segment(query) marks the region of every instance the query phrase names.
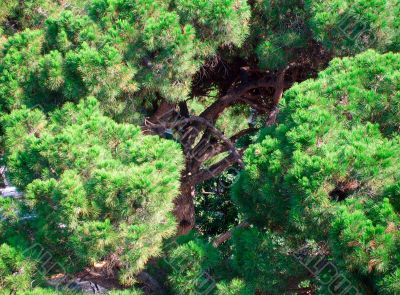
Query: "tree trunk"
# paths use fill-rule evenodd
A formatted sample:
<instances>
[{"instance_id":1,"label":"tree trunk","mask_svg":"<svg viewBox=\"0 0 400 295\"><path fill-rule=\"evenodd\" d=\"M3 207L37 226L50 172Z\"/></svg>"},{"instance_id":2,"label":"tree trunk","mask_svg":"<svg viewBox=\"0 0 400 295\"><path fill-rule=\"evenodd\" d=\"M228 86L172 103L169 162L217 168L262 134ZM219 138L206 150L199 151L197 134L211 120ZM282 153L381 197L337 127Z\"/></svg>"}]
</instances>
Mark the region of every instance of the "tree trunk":
<instances>
[{"instance_id":1,"label":"tree trunk","mask_svg":"<svg viewBox=\"0 0 400 295\"><path fill-rule=\"evenodd\" d=\"M174 213L176 217L178 224L178 230L177 234L182 235L187 234L194 227L195 223L195 211L194 207L195 187L190 183L186 182L182 182L181 187L181 193L179 197L174 200L175 206Z\"/></svg>"}]
</instances>

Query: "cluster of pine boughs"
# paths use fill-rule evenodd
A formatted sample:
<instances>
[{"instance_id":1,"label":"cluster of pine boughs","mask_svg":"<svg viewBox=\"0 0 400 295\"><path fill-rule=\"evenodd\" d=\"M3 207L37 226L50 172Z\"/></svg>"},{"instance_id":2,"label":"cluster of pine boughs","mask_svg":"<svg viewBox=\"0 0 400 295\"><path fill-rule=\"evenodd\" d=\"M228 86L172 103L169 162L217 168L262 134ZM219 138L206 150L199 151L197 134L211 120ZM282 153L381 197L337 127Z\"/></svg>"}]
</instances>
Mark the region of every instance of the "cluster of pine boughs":
<instances>
[{"instance_id":1,"label":"cluster of pine boughs","mask_svg":"<svg viewBox=\"0 0 400 295\"><path fill-rule=\"evenodd\" d=\"M82 271L103 265L102 274L114 282L112 294L213 294L217 295L318 294L398 294L400 286L400 2L396 0L6 0L0 1L0 165L6 167L6 179L22 193L22 198L0 197L0 294L75 294L71 288L54 288L54 276L77 277ZM257 90L247 93L253 103L247 106L240 97L215 121L211 120L193 144L214 128L227 138L246 126L249 113L256 118L250 124L253 131L233 142L243 159L197 185L193 194L197 225L186 235L177 235L176 201L183 193L181 189L189 172L189 157L179 139L172 140L146 129L148 119L158 115L163 104L178 110L183 102L190 107L186 119L201 117L204 110L257 78L281 73L285 80L282 97L270 113L255 113L257 101L265 108L266 93ZM35 252L38 247L51 255L51 269L42 254ZM329 264L334 266L335 275L316 266ZM229 70L238 74L228 90ZM216 164L221 154L209 161Z\"/></svg>"}]
</instances>

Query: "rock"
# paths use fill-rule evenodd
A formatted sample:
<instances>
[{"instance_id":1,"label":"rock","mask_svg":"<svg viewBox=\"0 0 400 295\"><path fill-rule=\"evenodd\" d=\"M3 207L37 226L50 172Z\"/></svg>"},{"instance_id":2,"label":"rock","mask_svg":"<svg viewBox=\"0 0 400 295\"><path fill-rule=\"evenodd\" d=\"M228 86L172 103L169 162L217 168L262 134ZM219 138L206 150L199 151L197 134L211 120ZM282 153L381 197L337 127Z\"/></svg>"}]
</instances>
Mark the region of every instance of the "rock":
<instances>
[{"instance_id":1,"label":"rock","mask_svg":"<svg viewBox=\"0 0 400 295\"><path fill-rule=\"evenodd\" d=\"M109 290L102 286L96 283L92 282L88 280L83 280L79 278L68 279L68 277L64 275L53 277L47 281L49 285L60 291L65 290L71 290L75 292L81 292L87 294L106 294Z\"/></svg>"},{"instance_id":2,"label":"rock","mask_svg":"<svg viewBox=\"0 0 400 295\"><path fill-rule=\"evenodd\" d=\"M78 279L71 283L70 283L68 287L73 290L77 292L81 292L91 294L104 294L108 292L109 290L95 283L88 281L82 281Z\"/></svg>"}]
</instances>

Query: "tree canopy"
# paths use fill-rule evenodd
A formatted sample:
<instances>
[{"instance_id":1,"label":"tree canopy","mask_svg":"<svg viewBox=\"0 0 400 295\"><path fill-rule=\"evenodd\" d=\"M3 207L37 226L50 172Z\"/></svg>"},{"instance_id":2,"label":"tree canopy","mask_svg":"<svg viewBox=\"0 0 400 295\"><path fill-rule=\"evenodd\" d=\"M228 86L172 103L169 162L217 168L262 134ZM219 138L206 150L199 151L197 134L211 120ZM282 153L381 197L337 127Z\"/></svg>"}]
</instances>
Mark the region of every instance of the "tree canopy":
<instances>
[{"instance_id":1,"label":"tree canopy","mask_svg":"<svg viewBox=\"0 0 400 295\"><path fill-rule=\"evenodd\" d=\"M69 9L48 18L40 29L24 31L10 37L3 45L3 64L0 70L2 78L0 93L2 100L2 110L9 110L24 104L58 105L66 101L76 101L89 95L96 96L110 114L117 115L124 111L131 112L137 108L140 102L149 103L157 98L157 93L166 99L172 101L180 101L185 99L189 93L192 77L207 57L215 53L219 46L240 46L248 33L247 24L250 14L249 5L244 1L195 1L97 0L91 2L83 13L76 15Z\"/></svg>"},{"instance_id":2,"label":"tree canopy","mask_svg":"<svg viewBox=\"0 0 400 295\"><path fill-rule=\"evenodd\" d=\"M246 168L235 185L233 192L234 199L248 220L262 228L266 226L299 247L308 240L326 241L331 248L335 263L361 280L364 276L370 278L370 288L383 288L389 295L397 290L395 275L398 271L399 259L398 207L399 163L400 148L399 141L399 83L400 55L391 53L381 55L373 51L368 51L352 58L335 59L325 71L321 72L316 80L309 80L294 86L284 94L277 125L263 130L255 143L249 147L245 156Z\"/></svg>"},{"instance_id":3,"label":"tree canopy","mask_svg":"<svg viewBox=\"0 0 400 295\"><path fill-rule=\"evenodd\" d=\"M396 0L36 0L9 0L0 2L0 294L75 294L93 286L110 294L233 294L237 295L302 294L397 294L400 289L400 2Z\"/></svg>"},{"instance_id":4,"label":"tree canopy","mask_svg":"<svg viewBox=\"0 0 400 295\"><path fill-rule=\"evenodd\" d=\"M139 127L127 124L117 124L99 111L99 104L93 97L80 102L77 106L69 104L51 114L48 120L40 110L21 109L4 118L7 162L10 180L25 192L25 201L19 210L20 214L9 221L17 223L24 216L32 216L32 220L27 224L35 241L51 252L55 259L69 271L76 271L84 266L116 253L119 255L119 264L124 270L121 276L121 281L128 285L133 283L135 274L139 272L150 257L159 254L162 239L169 237L175 232L176 224L171 212L174 199L179 191L179 178L183 160L178 147L174 142L162 140L154 136L142 136Z\"/></svg>"}]
</instances>

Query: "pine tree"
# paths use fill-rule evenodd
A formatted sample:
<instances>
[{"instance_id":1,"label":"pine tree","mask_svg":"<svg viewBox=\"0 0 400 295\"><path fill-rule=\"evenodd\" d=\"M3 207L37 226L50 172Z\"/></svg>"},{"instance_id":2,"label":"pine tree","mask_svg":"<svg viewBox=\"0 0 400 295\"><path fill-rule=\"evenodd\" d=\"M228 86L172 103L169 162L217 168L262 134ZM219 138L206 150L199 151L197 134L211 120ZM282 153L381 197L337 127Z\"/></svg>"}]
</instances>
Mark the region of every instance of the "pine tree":
<instances>
[{"instance_id":1,"label":"pine tree","mask_svg":"<svg viewBox=\"0 0 400 295\"><path fill-rule=\"evenodd\" d=\"M79 271L83 267L106 258L111 255L117 255L122 270L120 278L124 284L131 285L134 281L134 275L140 271L148 259L159 254L162 240L174 234L176 224L171 212L173 205L172 201L179 192L179 181L182 159L179 147L174 142L162 140L155 136L143 136L138 127L127 124L118 124L100 112L98 103L93 97L80 102L77 106L68 104L50 114L48 119L40 110L21 109L13 112L2 120L5 127L6 162L9 172L10 180L24 192L25 200L17 209L20 214L10 219L16 227L22 226L24 216L35 216L25 226L24 232L51 253L56 260L70 272Z\"/></svg>"},{"instance_id":2,"label":"pine tree","mask_svg":"<svg viewBox=\"0 0 400 295\"><path fill-rule=\"evenodd\" d=\"M321 283L320 277L329 278L329 273L312 276L297 259L303 257L332 262L357 290L393 295L399 288L399 158L399 86L400 6L399 0L259 0L255 1L239 0L8 0L0 3L0 163L7 166L7 176L24 194L23 201L0 197L0 287L11 292L29 292L28 281L46 281L36 272L40 259L28 258L25 250L35 243L43 244L63 267L53 271L73 274L100 260L107 260L124 285L133 285L144 268L156 276L162 286L173 294L199 293L199 277L206 272L215 284L210 292L214 294L332 293L332 286ZM164 251L173 262L158 277L156 264L146 262ZM175 248L165 252L161 241L191 232ZM31 294L44 294L54 292L41 284ZM228 188L240 171L240 176L230 195ZM181 268L178 262L193 258ZM136 294L136 288L120 292ZM23 283L16 285L13 275Z\"/></svg>"},{"instance_id":3,"label":"pine tree","mask_svg":"<svg viewBox=\"0 0 400 295\"><path fill-rule=\"evenodd\" d=\"M399 136L399 91L400 55L391 53L381 55L373 51L368 51L353 58L334 59L326 70L320 73L317 79L306 81L293 87L284 94L277 125L264 129L260 134L257 142L249 148L245 156L246 168L234 188L233 197L248 221L261 229L266 227L287 239L293 252L307 241L325 242L329 247L334 264L344 270L361 285L367 281L367 288L390 294L395 290L399 257L398 210L399 157L400 153ZM251 249L238 244L241 253L251 252ZM263 275L260 270L253 278ZM259 259L248 259L253 262Z\"/></svg>"}]
</instances>

